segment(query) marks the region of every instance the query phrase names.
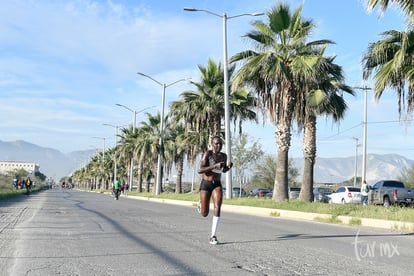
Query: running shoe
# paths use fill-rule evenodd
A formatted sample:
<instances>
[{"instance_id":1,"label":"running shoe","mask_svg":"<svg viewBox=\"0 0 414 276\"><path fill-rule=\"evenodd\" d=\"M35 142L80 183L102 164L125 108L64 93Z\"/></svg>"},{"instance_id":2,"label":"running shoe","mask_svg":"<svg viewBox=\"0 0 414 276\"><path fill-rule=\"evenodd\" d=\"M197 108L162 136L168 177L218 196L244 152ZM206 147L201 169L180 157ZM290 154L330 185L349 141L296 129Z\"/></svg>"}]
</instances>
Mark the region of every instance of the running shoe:
<instances>
[{"instance_id":1,"label":"running shoe","mask_svg":"<svg viewBox=\"0 0 414 276\"><path fill-rule=\"evenodd\" d=\"M199 201L197 207L197 212L200 213L201 213L201 201Z\"/></svg>"},{"instance_id":2,"label":"running shoe","mask_svg":"<svg viewBox=\"0 0 414 276\"><path fill-rule=\"evenodd\" d=\"M213 245L216 245L220 242L218 241L216 236L214 236L210 238L210 242L209 243Z\"/></svg>"}]
</instances>

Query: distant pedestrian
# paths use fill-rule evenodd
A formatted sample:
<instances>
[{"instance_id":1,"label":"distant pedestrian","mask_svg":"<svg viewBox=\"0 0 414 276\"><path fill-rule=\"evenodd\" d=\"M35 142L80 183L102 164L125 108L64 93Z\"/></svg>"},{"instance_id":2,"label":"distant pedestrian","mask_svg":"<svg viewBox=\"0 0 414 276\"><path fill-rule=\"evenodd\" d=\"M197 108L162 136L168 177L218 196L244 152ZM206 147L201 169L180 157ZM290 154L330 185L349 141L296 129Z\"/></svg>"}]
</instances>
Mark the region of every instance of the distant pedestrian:
<instances>
[{"instance_id":1,"label":"distant pedestrian","mask_svg":"<svg viewBox=\"0 0 414 276\"><path fill-rule=\"evenodd\" d=\"M123 185L123 189L125 197L129 196L128 195L128 192L129 186L127 182L124 182Z\"/></svg>"},{"instance_id":2,"label":"distant pedestrian","mask_svg":"<svg viewBox=\"0 0 414 276\"><path fill-rule=\"evenodd\" d=\"M368 194L370 190L369 186L366 182L365 180L364 180L361 186L361 202L363 205L367 205L368 203Z\"/></svg>"},{"instance_id":3,"label":"distant pedestrian","mask_svg":"<svg viewBox=\"0 0 414 276\"><path fill-rule=\"evenodd\" d=\"M116 179L115 183L114 181L114 190L115 200L118 200L119 198L119 197L121 191L121 187L122 185L120 180L119 179Z\"/></svg>"},{"instance_id":4,"label":"distant pedestrian","mask_svg":"<svg viewBox=\"0 0 414 276\"><path fill-rule=\"evenodd\" d=\"M27 196L28 195L30 194L33 183L33 182L29 176L25 182L26 192Z\"/></svg>"},{"instance_id":5,"label":"distant pedestrian","mask_svg":"<svg viewBox=\"0 0 414 276\"><path fill-rule=\"evenodd\" d=\"M18 183L18 180L16 176L13 180L13 185L16 190L18 189L18 185L17 187Z\"/></svg>"}]
</instances>

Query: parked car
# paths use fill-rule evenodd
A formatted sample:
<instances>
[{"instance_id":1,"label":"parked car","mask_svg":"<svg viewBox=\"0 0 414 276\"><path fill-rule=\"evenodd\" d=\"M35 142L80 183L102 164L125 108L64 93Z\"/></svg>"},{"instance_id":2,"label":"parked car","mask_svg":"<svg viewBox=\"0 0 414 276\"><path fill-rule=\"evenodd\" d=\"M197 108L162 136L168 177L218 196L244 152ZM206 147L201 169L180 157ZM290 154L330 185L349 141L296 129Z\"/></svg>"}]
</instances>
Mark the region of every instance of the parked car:
<instances>
[{"instance_id":1,"label":"parked car","mask_svg":"<svg viewBox=\"0 0 414 276\"><path fill-rule=\"evenodd\" d=\"M371 204L381 204L385 207L389 207L391 204L408 205L412 205L414 202L414 189L405 188L405 186L403 182L392 180L383 180L378 182L371 186L368 195L368 202Z\"/></svg>"},{"instance_id":2,"label":"parked car","mask_svg":"<svg viewBox=\"0 0 414 276\"><path fill-rule=\"evenodd\" d=\"M233 187L232 190L232 196L235 197L246 197L247 195L246 191L242 188L241 189L241 193L240 191L240 187Z\"/></svg>"},{"instance_id":3,"label":"parked car","mask_svg":"<svg viewBox=\"0 0 414 276\"><path fill-rule=\"evenodd\" d=\"M232 187L232 197L246 197L247 195L246 191L242 188L241 191L241 195L240 192L240 187ZM226 188L224 187L222 187L222 192L224 197L226 194Z\"/></svg>"},{"instance_id":4,"label":"parked car","mask_svg":"<svg viewBox=\"0 0 414 276\"><path fill-rule=\"evenodd\" d=\"M289 187L288 190L289 199L298 198L301 188L295 187ZM273 196L273 192L271 189L270 192L266 193L264 196L267 198L272 198Z\"/></svg>"},{"instance_id":5,"label":"parked car","mask_svg":"<svg viewBox=\"0 0 414 276\"><path fill-rule=\"evenodd\" d=\"M298 198L300 193L301 189L300 187L288 187L288 193L289 199L293 199Z\"/></svg>"},{"instance_id":6,"label":"parked car","mask_svg":"<svg viewBox=\"0 0 414 276\"><path fill-rule=\"evenodd\" d=\"M328 196L329 198L329 203L346 204L353 203L357 204L361 204L361 196L360 187L345 186L341 186L334 192Z\"/></svg>"},{"instance_id":7,"label":"parked car","mask_svg":"<svg viewBox=\"0 0 414 276\"><path fill-rule=\"evenodd\" d=\"M317 187L313 189L313 197L314 197L313 201L316 202L328 203L329 201L329 195L333 193L333 191L331 188L323 187Z\"/></svg>"},{"instance_id":8,"label":"parked car","mask_svg":"<svg viewBox=\"0 0 414 276\"><path fill-rule=\"evenodd\" d=\"M273 191L269 191L271 192L266 193L264 197L267 198L273 198Z\"/></svg>"},{"instance_id":9,"label":"parked car","mask_svg":"<svg viewBox=\"0 0 414 276\"><path fill-rule=\"evenodd\" d=\"M268 193L273 192L268 188L257 188L253 189L249 194L249 197L263 197Z\"/></svg>"}]
</instances>

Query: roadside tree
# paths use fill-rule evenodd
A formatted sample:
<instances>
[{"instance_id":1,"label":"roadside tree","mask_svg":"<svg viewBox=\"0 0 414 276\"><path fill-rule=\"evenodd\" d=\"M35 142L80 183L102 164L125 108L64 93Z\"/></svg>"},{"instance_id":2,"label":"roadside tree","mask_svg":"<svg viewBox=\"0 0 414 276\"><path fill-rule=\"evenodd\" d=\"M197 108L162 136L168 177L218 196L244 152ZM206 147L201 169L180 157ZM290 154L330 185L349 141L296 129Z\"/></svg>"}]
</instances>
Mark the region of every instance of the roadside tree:
<instances>
[{"instance_id":1,"label":"roadside tree","mask_svg":"<svg viewBox=\"0 0 414 276\"><path fill-rule=\"evenodd\" d=\"M263 156L263 149L262 151L261 146L258 142L254 142L248 147L249 140L249 136L246 134L242 134L236 138L232 139L232 161L234 165L235 174L240 190L241 195L243 179L245 179L246 171L250 168L254 167L258 159Z\"/></svg>"}]
</instances>

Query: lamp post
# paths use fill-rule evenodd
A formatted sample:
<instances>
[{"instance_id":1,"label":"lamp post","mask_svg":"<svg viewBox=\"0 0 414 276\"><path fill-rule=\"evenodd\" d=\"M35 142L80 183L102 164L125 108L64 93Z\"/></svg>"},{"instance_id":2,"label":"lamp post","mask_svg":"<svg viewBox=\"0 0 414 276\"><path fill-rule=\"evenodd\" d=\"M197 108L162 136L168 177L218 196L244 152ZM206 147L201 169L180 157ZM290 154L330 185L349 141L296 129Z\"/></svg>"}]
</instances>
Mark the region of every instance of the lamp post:
<instances>
[{"instance_id":1,"label":"lamp post","mask_svg":"<svg viewBox=\"0 0 414 276\"><path fill-rule=\"evenodd\" d=\"M359 89L364 91L364 109L363 128L363 145L362 164L362 173L361 180L363 184L365 180L366 182L366 162L367 142L367 91L372 89L366 86L362 86L364 87L354 87L354 89Z\"/></svg>"},{"instance_id":2,"label":"lamp post","mask_svg":"<svg viewBox=\"0 0 414 276\"><path fill-rule=\"evenodd\" d=\"M136 124L136 115L148 109L155 107L155 106L148 107L140 110L138 111L136 111L132 109L127 106L117 103L116 105L124 108L133 113L134 117L133 118L133 133L135 132ZM133 170L134 162L134 158L132 155L130 162L130 168L129 187L129 191L132 191L133 181Z\"/></svg>"},{"instance_id":3,"label":"lamp post","mask_svg":"<svg viewBox=\"0 0 414 276\"><path fill-rule=\"evenodd\" d=\"M102 159L102 163L104 167L105 155L105 142L107 138L105 137L95 137L97 136L91 138L103 140L103 146ZM102 187L105 183L104 184L105 180L103 178L103 184L101 185L101 189L102 191Z\"/></svg>"},{"instance_id":4,"label":"lamp post","mask_svg":"<svg viewBox=\"0 0 414 276\"><path fill-rule=\"evenodd\" d=\"M198 9L189 7L184 7L184 11L196 12L201 11L212 15L218 17L222 18L223 24L222 23L223 41L223 60L224 82L224 98L225 120L225 144L226 152L228 159L228 163L231 162L231 141L230 124L229 87L228 69L227 46L227 20L238 17L247 16L260 16L265 14L263 13L245 13L233 16L229 16L225 13L221 15L211 11L202 9ZM231 200L232 194L232 177L231 170L229 170L226 175L226 198Z\"/></svg>"},{"instance_id":5,"label":"lamp post","mask_svg":"<svg viewBox=\"0 0 414 276\"><path fill-rule=\"evenodd\" d=\"M150 79L162 87L162 97L160 125L160 131L159 148L157 162L157 176L155 188L155 195L159 195L160 194L162 178L161 166L162 164L162 158L161 151L163 146L163 142L164 120L164 116L165 96L165 92L166 88L175 84L179 82L188 80L191 78L185 78L177 80L169 84L162 83L152 77L140 72L136 73L139 75Z\"/></svg>"},{"instance_id":6,"label":"lamp post","mask_svg":"<svg viewBox=\"0 0 414 276\"><path fill-rule=\"evenodd\" d=\"M105 123L102 124L105 126L109 126L115 128L115 135L114 154L114 175L113 182L114 184L117 178L117 169L116 154L115 154L117 143L118 130L119 126Z\"/></svg>"}]
</instances>

